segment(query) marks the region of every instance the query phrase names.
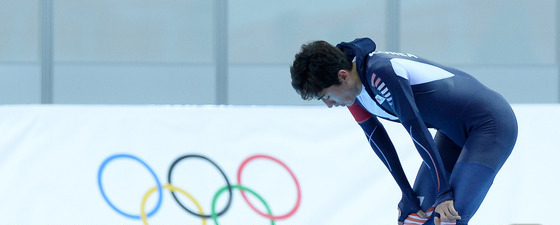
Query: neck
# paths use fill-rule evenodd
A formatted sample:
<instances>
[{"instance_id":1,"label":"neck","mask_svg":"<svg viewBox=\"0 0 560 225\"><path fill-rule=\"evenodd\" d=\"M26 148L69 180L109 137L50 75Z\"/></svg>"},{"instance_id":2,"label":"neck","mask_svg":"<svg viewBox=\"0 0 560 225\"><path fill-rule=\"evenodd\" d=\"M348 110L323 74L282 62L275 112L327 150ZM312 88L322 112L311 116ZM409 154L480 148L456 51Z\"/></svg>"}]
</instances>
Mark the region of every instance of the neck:
<instances>
[{"instance_id":1,"label":"neck","mask_svg":"<svg viewBox=\"0 0 560 225\"><path fill-rule=\"evenodd\" d=\"M353 62L353 66L351 72L350 70L350 75L353 81L358 95L361 92L362 88L362 82L358 73L357 69L356 62Z\"/></svg>"}]
</instances>

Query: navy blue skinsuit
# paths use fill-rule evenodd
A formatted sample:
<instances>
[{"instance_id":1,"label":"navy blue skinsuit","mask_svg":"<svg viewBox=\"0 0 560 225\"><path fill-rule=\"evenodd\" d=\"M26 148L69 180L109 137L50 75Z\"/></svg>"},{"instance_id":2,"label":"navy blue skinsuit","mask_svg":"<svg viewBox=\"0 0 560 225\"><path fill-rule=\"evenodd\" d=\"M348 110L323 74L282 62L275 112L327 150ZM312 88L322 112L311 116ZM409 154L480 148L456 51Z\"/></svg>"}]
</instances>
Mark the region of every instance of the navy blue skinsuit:
<instances>
[{"instance_id":1,"label":"navy blue skinsuit","mask_svg":"<svg viewBox=\"0 0 560 225\"><path fill-rule=\"evenodd\" d=\"M445 200L454 200L454 206L462 218L456 224L467 224L479 207L487 193L497 173L511 153L517 138L517 123L513 110L501 95L489 89L467 73L431 62L411 54L375 51L375 43L366 37L346 43L342 42L336 46L344 51L349 60L354 60L363 85L362 92L356 99L356 103L348 107L356 120L363 129L373 150L388 168L404 194L398 206L402 213L398 221L404 221L411 214L415 213L420 209L432 212L433 208ZM413 187L411 187L404 173L395 149L378 117L401 123L409 133L424 162L420 168ZM433 128L438 130L434 138L427 128ZM433 216L424 224L433 224Z\"/></svg>"}]
</instances>

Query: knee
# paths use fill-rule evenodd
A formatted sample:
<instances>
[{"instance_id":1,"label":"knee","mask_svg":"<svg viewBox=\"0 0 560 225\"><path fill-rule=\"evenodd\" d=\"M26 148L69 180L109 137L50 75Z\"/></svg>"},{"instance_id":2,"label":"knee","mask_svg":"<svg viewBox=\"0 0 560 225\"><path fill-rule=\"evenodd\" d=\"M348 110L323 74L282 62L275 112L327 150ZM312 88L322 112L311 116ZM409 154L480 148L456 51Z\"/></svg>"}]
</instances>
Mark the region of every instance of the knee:
<instances>
[{"instance_id":1,"label":"knee","mask_svg":"<svg viewBox=\"0 0 560 225\"><path fill-rule=\"evenodd\" d=\"M472 217L481 205L493 182L497 171L490 167L479 163L461 162L456 165L453 171L450 181L454 194L454 205L462 219L457 221L457 225L462 224L467 224Z\"/></svg>"}]
</instances>

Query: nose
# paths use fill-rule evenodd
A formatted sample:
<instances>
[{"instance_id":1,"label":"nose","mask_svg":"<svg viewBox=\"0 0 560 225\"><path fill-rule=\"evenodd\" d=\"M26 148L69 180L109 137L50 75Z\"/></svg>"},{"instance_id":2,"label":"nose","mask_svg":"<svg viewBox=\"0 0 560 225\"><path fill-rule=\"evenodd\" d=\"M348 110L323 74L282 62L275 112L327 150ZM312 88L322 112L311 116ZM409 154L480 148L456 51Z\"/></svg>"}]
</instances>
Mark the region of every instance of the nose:
<instances>
[{"instance_id":1,"label":"nose","mask_svg":"<svg viewBox=\"0 0 560 225\"><path fill-rule=\"evenodd\" d=\"M327 108L332 108L335 104L336 102L332 100L328 100L322 99L322 100L324 103L325 104L329 107Z\"/></svg>"}]
</instances>

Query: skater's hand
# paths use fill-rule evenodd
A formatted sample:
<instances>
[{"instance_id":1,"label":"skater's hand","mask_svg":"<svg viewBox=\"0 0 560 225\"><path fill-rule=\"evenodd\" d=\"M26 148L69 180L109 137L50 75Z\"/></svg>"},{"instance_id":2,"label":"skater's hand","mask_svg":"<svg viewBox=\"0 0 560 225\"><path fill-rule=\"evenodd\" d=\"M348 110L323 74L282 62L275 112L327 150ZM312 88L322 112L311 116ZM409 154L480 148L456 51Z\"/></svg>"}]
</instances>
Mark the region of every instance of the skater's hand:
<instances>
[{"instance_id":1,"label":"skater's hand","mask_svg":"<svg viewBox=\"0 0 560 225\"><path fill-rule=\"evenodd\" d=\"M440 225L440 222L456 222L456 220L460 220L461 218L456 210L455 210L454 206L454 202L453 200L449 200L441 203L436 207L435 212L439 214L439 217L435 216L434 221L435 225Z\"/></svg>"},{"instance_id":2,"label":"skater's hand","mask_svg":"<svg viewBox=\"0 0 560 225\"><path fill-rule=\"evenodd\" d=\"M397 222L398 220L399 224L403 224L405 220L409 218L410 216L414 216L418 219L420 217L425 218L426 214L422 211L418 198L414 192L411 192L407 195L406 196L403 191L403 195L402 198L398 204L397 208L398 210L398 217Z\"/></svg>"},{"instance_id":3,"label":"skater's hand","mask_svg":"<svg viewBox=\"0 0 560 225\"><path fill-rule=\"evenodd\" d=\"M428 218L426 214L423 210L419 210L416 214L411 214L408 216L412 215L417 216L421 218L426 220L426 222ZM400 218L401 212L400 208L398 211L398 218ZM398 222L398 225L402 225L405 223L403 222Z\"/></svg>"}]
</instances>

